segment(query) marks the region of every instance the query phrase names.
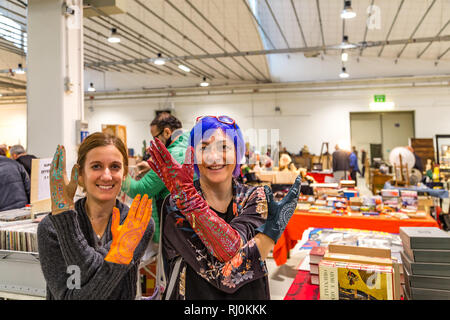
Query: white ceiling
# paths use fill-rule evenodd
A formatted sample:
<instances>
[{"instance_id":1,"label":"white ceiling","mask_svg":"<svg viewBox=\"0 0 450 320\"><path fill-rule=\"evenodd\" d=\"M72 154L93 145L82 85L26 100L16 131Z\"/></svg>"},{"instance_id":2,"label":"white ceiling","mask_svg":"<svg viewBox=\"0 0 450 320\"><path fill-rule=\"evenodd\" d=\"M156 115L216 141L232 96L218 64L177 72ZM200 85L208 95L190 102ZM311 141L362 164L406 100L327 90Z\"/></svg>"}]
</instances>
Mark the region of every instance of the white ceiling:
<instances>
[{"instance_id":1,"label":"white ceiling","mask_svg":"<svg viewBox=\"0 0 450 320\"><path fill-rule=\"evenodd\" d=\"M211 58L211 54L235 53L273 49L303 49L311 47L339 45L345 32L351 43L392 40L403 40L450 35L450 0L353 0L352 5L357 15L354 19L343 21L339 15L344 3L340 0L128 0L125 13L105 16L100 9L98 17L84 18L86 85L94 81L100 84L102 90L150 88L173 86L196 86L204 75L215 84L261 82L298 81L336 79L342 64L339 59L340 50L321 50L318 58L304 58L302 53L242 56ZM419 74L450 74L450 41L379 46L349 50L350 60L346 65L354 70L359 66L359 71L354 74L360 77L376 77L402 75L414 75L416 69ZM197 56L202 54L205 58L183 61L193 71L187 74L176 67L181 60L167 62L165 66L155 66L151 63L119 64L107 67L105 62L155 58L158 51L167 57ZM0 13L26 23L25 1L11 0L0 0ZM379 27L367 28L368 8L372 3L379 11ZM116 27L123 40L118 44L110 44L105 41L111 27ZM248 8L253 5L257 7L256 20ZM3 68L9 67L0 59ZM99 63L100 67L94 67L92 63ZM382 62L383 68L376 68ZM289 64L285 61L292 58Z\"/></svg>"}]
</instances>

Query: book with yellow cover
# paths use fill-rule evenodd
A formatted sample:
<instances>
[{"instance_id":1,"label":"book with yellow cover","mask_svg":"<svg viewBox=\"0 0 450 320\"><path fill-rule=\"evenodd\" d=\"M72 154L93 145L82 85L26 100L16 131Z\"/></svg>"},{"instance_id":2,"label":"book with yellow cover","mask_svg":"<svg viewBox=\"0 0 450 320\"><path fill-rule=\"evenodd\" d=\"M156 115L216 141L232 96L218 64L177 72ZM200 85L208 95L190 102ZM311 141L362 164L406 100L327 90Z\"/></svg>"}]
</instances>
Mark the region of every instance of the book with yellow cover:
<instances>
[{"instance_id":1,"label":"book with yellow cover","mask_svg":"<svg viewBox=\"0 0 450 320\"><path fill-rule=\"evenodd\" d=\"M319 274L320 296L320 300L393 300L394 293L393 290L393 268L390 266L370 265L366 264L350 263L336 261L322 260L319 265Z\"/></svg>"}]
</instances>

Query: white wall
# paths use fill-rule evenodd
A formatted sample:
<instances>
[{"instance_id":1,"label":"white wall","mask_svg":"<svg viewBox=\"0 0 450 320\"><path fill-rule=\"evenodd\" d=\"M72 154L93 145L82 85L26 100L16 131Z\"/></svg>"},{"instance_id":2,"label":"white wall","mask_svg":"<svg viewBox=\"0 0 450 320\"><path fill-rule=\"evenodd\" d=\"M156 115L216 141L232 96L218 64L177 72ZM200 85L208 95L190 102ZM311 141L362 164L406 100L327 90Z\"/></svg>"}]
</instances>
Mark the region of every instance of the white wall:
<instances>
[{"instance_id":1,"label":"white wall","mask_svg":"<svg viewBox=\"0 0 450 320\"><path fill-rule=\"evenodd\" d=\"M450 88L411 88L409 89L385 89L373 91L369 90L356 90L352 92L293 93L214 96L172 99L175 107L175 114L182 122L185 129L191 129L197 116L226 114L234 118L245 133L249 133L251 129L278 129L280 139L290 152L297 153L305 143L312 153L319 154L322 142L329 142L331 151L336 143L342 141L350 142L350 112L370 112L368 105L373 99L373 95L380 93L386 94L387 101L395 101L397 111L415 110L415 137L420 138L433 138L435 134L450 134ZM101 124L123 124L127 126L128 144L139 154L142 147L142 139L150 139L149 124L154 116L154 112L165 102L152 99L147 100L93 101L94 112L86 110L85 117L89 122L89 131L101 130ZM275 112L275 106L281 107L281 115Z\"/></svg>"},{"instance_id":2,"label":"white wall","mask_svg":"<svg viewBox=\"0 0 450 320\"><path fill-rule=\"evenodd\" d=\"M175 107L175 114L182 122L185 129L190 130L197 116L226 114L234 118L244 133L249 133L251 129L279 129L280 139L290 152L298 153L302 146L306 144L312 153L319 154L322 142L329 142L330 152L338 141L350 141L350 112L370 112L368 105L373 99L373 95L379 93L386 94L387 100L394 101L398 111L415 111L415 137L420 138L433 138L435 134L450 134L450 88L410 88L406 89L359 90L342 92L264 94L214 96L181 98L171 99ZM121 124L127 127L128 147L133 148L137 154L141 154L143 140L150 140L149 124L154 117L154 111L164 105L165 100L148 99L147 100L85 101L85 119L89 122L89 132L101 131L101 124ZM25 138L26 110L25 106L0 106L0 144L3 140L10 145ZM275 106L281 107L281 115L276 115ZM270 135L266 138L270 143Z\"/></svg>"},{"instance_id":3,"label":"white wall","mask_svg":"<svg viewBox=\"0 0 450 320\"><path fill-rule=\"evenodd\" d=\"M27 119L26 110L26 105L0 105L0 144L5 144L9 146L17 144L22 144L25 148L27 143L26 136Z\"/></svg>"}]
</instances>

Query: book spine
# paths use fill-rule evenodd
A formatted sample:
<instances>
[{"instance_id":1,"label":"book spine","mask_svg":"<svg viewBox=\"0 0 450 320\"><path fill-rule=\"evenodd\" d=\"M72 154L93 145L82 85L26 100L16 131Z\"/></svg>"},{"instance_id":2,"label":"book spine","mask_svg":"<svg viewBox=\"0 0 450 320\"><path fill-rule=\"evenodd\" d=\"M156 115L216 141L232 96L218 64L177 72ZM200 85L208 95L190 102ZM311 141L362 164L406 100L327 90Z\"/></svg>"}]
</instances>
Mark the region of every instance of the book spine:
<instances>
[{"instance_id":1,"label":"book spine","mask_svg":"<svg viewBox=\"0 0 450 320\"><path fill-rule=\"evenodd\" d=\"M320 300L339 300L338 274L337 268L335 264L321 263L319 266L319 280Z\"/></svg>"}]
</instances>

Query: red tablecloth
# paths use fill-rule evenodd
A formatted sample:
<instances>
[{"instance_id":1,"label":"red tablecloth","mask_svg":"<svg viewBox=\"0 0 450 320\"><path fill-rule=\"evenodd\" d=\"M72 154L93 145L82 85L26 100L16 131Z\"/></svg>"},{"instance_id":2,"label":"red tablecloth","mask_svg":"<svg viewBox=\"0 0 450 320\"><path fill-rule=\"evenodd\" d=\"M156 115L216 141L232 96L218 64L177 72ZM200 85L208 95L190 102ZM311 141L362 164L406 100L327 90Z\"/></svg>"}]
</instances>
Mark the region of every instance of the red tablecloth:
<instances>
[{"instance_id":1,"label":"red tablecloth","mask_svg":"<svg viewBox=\"0 0 450 320\"><path fill-rule=\"evenodd\" d=\"M309 271L305 271L299 270L296 276L285 297L284 300L319 300L320 298L319 285L312 285L310 280L311 278Z\"/></svg>"},{"instance_id":2,"label":"red tablecloth","mask_svg":"<svg viewBox=\"0 0 450 320\"><path fill-rule=\"evenodd\" d=\"M284 232L276 244L273 250L273 256L277 266L286 263L289 250L293 248L302 237L304 230L310 227L319 228L346 228L379 231L398 234L400 226L409 227L439 227L437 221L430 216L422 219L415 219L411 218L402 220L385 216L340 216L329 214L310 213L306 212L296 211L290 220Z\"/></svg>"},{"instance_id":3,"label":"red tablecloth","mask_svg":"<svg viewBox=\"0 0 450 320\"><path fill-rule=\"evenodd\" d=\"M307 175L313 177L316 182L319 183L324 183L325 181L325 177L329 177L334 178L333 174L332 173L328 173L312 172L308 172Z\"/></svg>"}]
</instances>

